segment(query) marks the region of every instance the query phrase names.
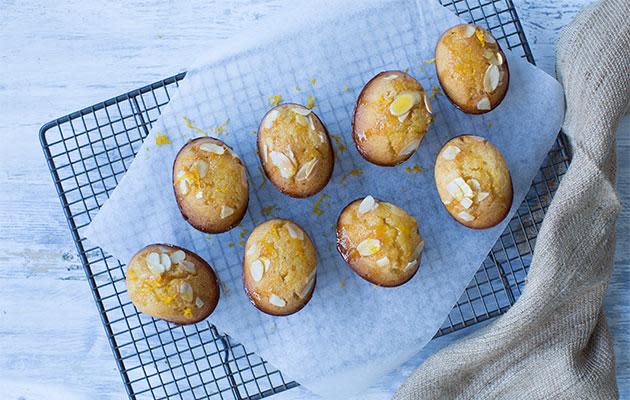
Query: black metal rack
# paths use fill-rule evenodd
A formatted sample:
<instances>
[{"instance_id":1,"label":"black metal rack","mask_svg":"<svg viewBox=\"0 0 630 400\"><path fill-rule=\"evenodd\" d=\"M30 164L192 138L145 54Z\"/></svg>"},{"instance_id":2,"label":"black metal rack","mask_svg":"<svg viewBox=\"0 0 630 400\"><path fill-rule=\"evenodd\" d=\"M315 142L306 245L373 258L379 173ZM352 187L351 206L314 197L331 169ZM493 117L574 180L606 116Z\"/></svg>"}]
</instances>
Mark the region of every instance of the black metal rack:
<instances>
[{"instance_id":1,"label":"black metal rack","mask_svg":"<svg viewBox=\"0 0 630 400\"><path fill-rule=\"evenodd\" d=\"M178 326L139 314L126 295L123 265L98 247L90 247L86 242L84 231L124 174L136 155L162 107L170 101L169 88L176 86L186 73L174 76L59 118L44 125L39 132L42 146L75 243L119 369L130 398L149 397L156 399L178 398L243 399L259 399L297 386L297 382L287 382L280 372L228 336L220 334L213 325L203 322L190 326ZM494 317L506 311L518 298L525 283L538 230L555 191L570 162L568 147L560 135L537 175L524 201L436 335L440 336ZM485 26L492 31L503 47L519 53L530 62L534 61L519 20L511 0L440 0L443 5L467 20Z\"/></svg>"}]
</instances>

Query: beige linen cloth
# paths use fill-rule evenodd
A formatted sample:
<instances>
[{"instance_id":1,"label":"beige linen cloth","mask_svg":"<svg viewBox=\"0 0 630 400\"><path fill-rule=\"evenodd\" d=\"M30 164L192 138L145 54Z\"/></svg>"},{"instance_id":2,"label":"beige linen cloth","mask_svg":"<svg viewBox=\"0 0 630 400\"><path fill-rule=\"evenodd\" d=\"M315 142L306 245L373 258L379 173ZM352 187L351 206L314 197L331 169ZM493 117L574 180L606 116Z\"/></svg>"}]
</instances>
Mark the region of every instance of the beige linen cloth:
<instances>
[{"instance_id":1,"label":"beige linen cloth","mask_svg":"<svg viewBox=\"0 0 630 400\"><path fill-rule=\"evenodd\" d=\"M618 398L613 348L603 309L603 300L612 269L615 244L615 223L621 207L614 187L616 163L615 131L630 101L630 0L603 0L583 10L561 34L557 47L557 77L564 87L567 107L563 130L572 143L573 160L549 208L539 233L526 286L520 298L506 314L471 336L436 353L408 378L395 395L395 399L607 399Z\"/></svg>"}]
</instances>

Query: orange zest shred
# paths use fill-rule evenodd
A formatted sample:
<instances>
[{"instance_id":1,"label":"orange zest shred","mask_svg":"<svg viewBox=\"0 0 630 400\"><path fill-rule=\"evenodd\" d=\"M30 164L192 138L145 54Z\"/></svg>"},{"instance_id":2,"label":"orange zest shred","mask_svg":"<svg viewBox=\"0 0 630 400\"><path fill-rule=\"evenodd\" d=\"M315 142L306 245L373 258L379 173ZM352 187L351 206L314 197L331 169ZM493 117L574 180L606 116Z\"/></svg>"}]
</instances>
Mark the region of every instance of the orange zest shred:
<instances>
[{"instance_id":1,"label":"orange zest shred","mask_svg":"<svg viewBox=\"0 0 630 400\"><path fill-rule=\"evenodd\" d=\"M269 101L269 104L272 106L276 106L282 101L282 97L279 95L272 95L268 97Z\"/></svg>"},{"instance_id":2,"label":"orange zest shred","mask_svg":"<svg viewBox=\"0 0 630 400\"><path fill-rule=\"evenodd\" d=\"M424 171L423 168L416 164L412 167L405 167L404 170L409 173L416 174L420 173Z\"/></svg>"},{"instance_id":3,"label":"orange zest shred","mask_svg":"<svg viewBox=\"0 0 630 400\"><path fill-rule=\"evenodd\" d=\"M430 99L432 99L438 95L440 95L442 94L441 89L437 86L433 85L435 86L432 86L432 91L430 97Z\"/></svg>"},{"instance_id":4,"label":"orange zest shred","mask_svg":"<svg viewBox=\"0 0 630 400\"><path fill-rule=\"evenodd\" d=\"M363 173L364 172L360 169L354 169L349 172L343 175L339 180L339 184L343 184L349 176L361 176Z\"/></svg>"},{"instance_id":5,"label":"orange zest shred","mask_svg":"<svg viewBox=\"0 0 630 400\"><path fill-rule=\"evenodd\" d=\"M273 211L273 210L279 208L275 205L269 205L271 206L263 207L261 209L261 215L264 216L271 216Z\"/></svg>"},{"instance_id":6,"label":"orange zest shred","mask_svg":"<svg viewBox=\"0 0 630 400\"><path fill-rule=\"evenodd\" d=\"M309 93L307 97L307 102L305 106L310 109L314 108L316 105L315 98Z\"/></svg>"},{"instance_id":7,"label":"orange zest shred","mask_svg":"<svg viewBox=\"0 0 630 400\"><path fill-rule=\"evenodd\" d=\"M319 196L319 197L316 201L313 206L313 210L312 210L315 215L319 217L324 214L324 210L322 210L321 206L326 205L324 202L325 199L329 198L329 195L325 194L323 194Z\"/></svg>"},{"instance_id":8,"label":"orange zest shred","mask_svg":"<svg viewBox=\"0 0 630 400\"><path fill-rule=\"evenodd\" d=\"M194 122L189 119L186 117L182 117L183 121L184 120L186 127L205 136L209 136L206 132L194 125Z\"/></svg>"},{"instance_id":9,"label":"orange zest shred","mask_svg":"<svg viewBox=\"0 0 630 400\"><path fill-rule=\"evenodd\" d=\"M345 152L346 148L346 147L342 141L340 135L333 134L329 135L333 138L340 153L341 153Z\"/></svg>"},{"instance_id":10,"label":"orange zest shred","mask_svg":"<svg viewBox=\"0 0 630 400\"><path fill-rule=\"evenodd\" d=\"M475 30L475 34L477 38L481 44L482 47L485 47L486 42L485 35L484 31L482 29L478 28Z\"/></svg>"}]
</instances>

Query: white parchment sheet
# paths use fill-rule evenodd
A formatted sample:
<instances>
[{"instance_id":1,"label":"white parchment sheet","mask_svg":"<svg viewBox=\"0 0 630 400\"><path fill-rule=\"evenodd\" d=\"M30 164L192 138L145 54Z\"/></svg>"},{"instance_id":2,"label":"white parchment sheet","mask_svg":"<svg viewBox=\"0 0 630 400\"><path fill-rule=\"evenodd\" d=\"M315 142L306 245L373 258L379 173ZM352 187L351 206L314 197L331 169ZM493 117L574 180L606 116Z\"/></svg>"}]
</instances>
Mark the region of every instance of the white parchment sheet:
<instances>
[{"instance_id":1,"label":"white parchment sheet","mask_svg":"<svg viewBox=\"0 0 630 400\"><path fill-rule=\"evenodd\" d=\"M518 207L561 126L564 108L562 89L554 79L509 52L510 88L501 106L484 116L467 116L453 107L441 93L431 98L435 119L417 153L402 165L388 169L371 165L360 157L351 139L351 118L356 98L364 84L379 71L408 68L430 94L437 81L433 65L423 63L434 57L434 47L441 33L460 20L435 1L373 0L368 1L325 1L288 11L257 28L213 49L190 71L165 108L128 172L89 228L88 239L125 263L141 247L156 242L177 244L193 250L213 265L223 284L222 298L209 321L306 387L321 395L343 397L362 389L421 349L437 330ZM306 103L310 94L316 103L314 110L339 141L334 146L338 157L332 179L321 194L308 199L287 198L262 178L255 150L255 132L274 94L282 97L283 102ZM335 223L339 212L349 201L368 194L398 204L416 218L426 245L418 274L408 283L398 288L378 288L355 275L335 251ZM241 225L227 233L209 236L193 229L181 218L171 187L171 168L176 153L187 140L200 135L198 128L225 141L242 157L250 179L250 207ZM317 287L310 303L299 313L284 318L265 315L251 305L241 285L243 242L253 227L272 217L290 218L300 224L314 240L318 253ZM433 180L434 157L449 138L471 132L489 139L504 155L511 170L514 187L514 203L509 217L498 227L477 232L456 223L441 205ZM155 134L166 133L172 143L157 146Z\"/></svg>"}]
</instances>

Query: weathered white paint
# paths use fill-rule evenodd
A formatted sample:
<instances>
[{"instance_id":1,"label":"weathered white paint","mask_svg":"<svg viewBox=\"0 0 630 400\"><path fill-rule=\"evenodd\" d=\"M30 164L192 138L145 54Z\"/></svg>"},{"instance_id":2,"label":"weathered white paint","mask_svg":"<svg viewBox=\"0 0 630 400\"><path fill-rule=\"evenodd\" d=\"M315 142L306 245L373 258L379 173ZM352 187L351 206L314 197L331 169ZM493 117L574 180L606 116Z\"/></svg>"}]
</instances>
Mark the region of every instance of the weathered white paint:
<instances>
[{"instance_id":1,"label":"weathered white paint","mask_svg":"<svg viewBox=\"0 0 630 400\"><path fill-rule=\"evenodd\" d=\"M148 0L132 2L110 2L69 0L65 2L21 1L3 0L0 5L0 186L0 399L121 399L125 393L57 198L37 138L38 127L50 119L181 71L202 52L210 50L212 41L226 38L260 18L288 4L278 0L250 0L171 2ZM630 279L630 214L625 208L618 226L618 248L615 271L607 300L607 310L618 353L618 375L622 397L630 397L630 302L626 287ZM555 2L536 0L515 0L516 5L539 66L552 74L554 70L554 44L560 30L588 0L563 0ZM431 348L379 383L363 398L376 399L389 398L402 379L434 348L454 340L459 333L432 342ZM630 123L627 118L619 142L619 191L624 202L630 202ZM305 391L296 388L276 398L311 398Z\"/></svg>"}]
</instances>

